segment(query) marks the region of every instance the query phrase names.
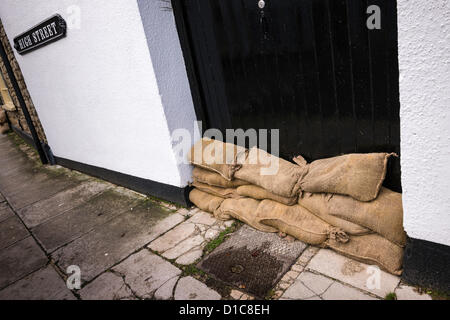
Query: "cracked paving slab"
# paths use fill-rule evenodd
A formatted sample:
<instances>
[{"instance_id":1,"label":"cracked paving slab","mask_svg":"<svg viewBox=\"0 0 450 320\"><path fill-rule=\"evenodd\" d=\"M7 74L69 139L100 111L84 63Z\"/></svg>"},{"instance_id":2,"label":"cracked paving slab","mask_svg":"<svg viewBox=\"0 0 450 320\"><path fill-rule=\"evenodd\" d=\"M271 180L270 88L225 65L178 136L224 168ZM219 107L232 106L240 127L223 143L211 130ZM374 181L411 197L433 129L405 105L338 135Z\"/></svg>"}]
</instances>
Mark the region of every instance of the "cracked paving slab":
<instances>
[{"instance_id":1,"label":"cracked paving slab","mask_svg":"<svg viewBox=\"0 0 450 320\"><path fill-rule=\"evenodd\" d=\"M122 275L126 284L130 286L131 290L141 299L151 299L155 292L171 280L178 277L182 271L170 263L146 249L144 249L130 257L120 264L113 268L113 271Z\"/></svg>"},{"instance_id":2,"label":"cracked paving slab","mask_svg":"<svg viewBox=\"0 0 450 320\"><path fill-rule=\"evenodd\" d=\"M106 272L100 276L92 282L82 289L81 289L79 293L82 300L135 300L136 298L133 293L130 289L125 283L122 277L111 272Z\"/></svg>"},{"instance_id":3,"label":"cracked paving slab","mask_svg":"<svg viewBox=\"0 0 450 320\"><path fill-rule=\"evenodd\" d=\"M181 214L190 218L175 228L154 241L149 245L149 249L160 254L165 258L170 260L174 260L181 265L189 265L195 262L202 257L204 246L210 241L218 237L221 231L232 225L235 221L221 221L217 219L210 214L196 209L189 211L185 209L181 209Z\"/></svg>"}]
</instances>

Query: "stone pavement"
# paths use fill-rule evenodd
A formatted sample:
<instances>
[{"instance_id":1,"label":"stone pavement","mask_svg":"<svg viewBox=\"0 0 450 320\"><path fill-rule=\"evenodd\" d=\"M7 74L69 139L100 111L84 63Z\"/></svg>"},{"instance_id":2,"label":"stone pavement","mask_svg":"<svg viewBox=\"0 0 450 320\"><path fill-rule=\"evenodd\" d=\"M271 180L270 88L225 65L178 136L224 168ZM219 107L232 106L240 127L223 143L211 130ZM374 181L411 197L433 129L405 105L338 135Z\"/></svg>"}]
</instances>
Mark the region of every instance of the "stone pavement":
<instances>
[{"instance_id":1,"label":"stone pavement","mask_svg":"<svg viewBox=\"0 0 450 320\"><path fill-rule=\"evenodd\" d=\"M0 300L23 299L65 299L69 300L82 299L90 300L139 299L213 300L224 299L250 300L255 298L243 291L220 282L196 267L197 263L224 240L229 233L238 229L240 225L232 221L219 221L210 215L195 208L185 209L159 201L149 199L139 194L58 166L41 166L34 151L15 136L0 136ZM419 295L414 288L401 284L399 278L336 254L331 251L308 246L276 286L268 292L267 299L382 299L389 293L396 293L398 299L431 299L426 295ZM80 290L76 289L78 271L80 271Z\"/></svg>"}]
</instances>

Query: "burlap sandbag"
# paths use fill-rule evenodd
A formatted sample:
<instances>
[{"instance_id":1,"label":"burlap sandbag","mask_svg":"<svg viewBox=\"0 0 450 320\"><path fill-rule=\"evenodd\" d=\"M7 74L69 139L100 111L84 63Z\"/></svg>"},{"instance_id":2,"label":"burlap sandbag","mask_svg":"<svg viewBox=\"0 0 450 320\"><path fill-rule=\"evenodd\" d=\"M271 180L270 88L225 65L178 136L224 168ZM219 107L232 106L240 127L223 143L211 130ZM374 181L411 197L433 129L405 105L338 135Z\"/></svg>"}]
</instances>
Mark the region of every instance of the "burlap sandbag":
<instances>
[{"instance_id":1,"label":"burlap sandbag","mask_svg":"<svg viewBox=\"0 0 450 320\"><path fill-rule=\"evenodd\" d=\"M220 197L215 196L197 189L194 189L190 192L189 197L190 201L196 206L202 210L213 214L220 206L225 199Z\"/></svg>"},{"instance_id":2,"label":"burlap sandbag","mask_svg":"<svg viewBox=\"0 0 450 320\"><path fill-rule=\"evenodd\" d=\"M370 202L361 202L347 196L334 195L327 201L323 203L324 208L329 214L346 220L365 227L379 234L385 238L398 245L403 247L406 243L406 234L403 227L403 218L402 195L383 187L377 199Z\"/></svg>"},{"instance_id":3,"label":"burlap sandbag","mask_svg":"<svg viewBox=\"0 0 450 320\"><path fill-rule=\"evenodd\" d=\"M381 187L386 175L388 160L394 154L382 153L373 153L369 154L350 154L332 158L317 160L308 165L304 159L300 156L294 159L297 164L308 171L301 182L301 187L302 191L313 193L326 193L348 195L360 201L371 201L377 198Z\"/></svg>"},{"instance_id":4,"label":"burlap sandbag","mask_svg":"<svg viewBox=\"0 0 450 320\"><path fill-rule=\"evenodd\" d=\"M7 122L6 113L4 110L0 109L0 125L1 125Z\"/></svg>"},{"instance_id":5,"label":"burlap sandbag","mask_svg":"<svg viewBox=\"0 0 450 320\"><path fill-rule=\"evenodd\" d=\"M401 275L402 271L403 249L399 246L376 234L369 234L371 235L356 236L352 236L348 242L346 243L337 242L331 239L327 243L328 247L343 255L348 257L370 265L377 265L386 271L396 275Z\"/></svg>"},{"instance_id":6,"label":"burlap sandbag","mask_svg":"<svg viewBox=\"0 0 450 320\"><path fill-rule=\"evenodd\" d=\"M252 185L247 185L245 186L241 186L237 188L237 193L242 196L260 200L264 200L267 199L276 201L284 204L290 206L297 204L297 197L293 197L289 198L280 196L272 193L260 187Z\"/></svg>"},{"instance_id":7,"label":"burlap sandbag","mask_svg":"<svg viewBox=\"0 0 450 320\"><path fill-rule=\"evenodd\" d=\"M223 198L237 198L241 197L237 192L236 188L223 188L209 185L198 182L193 182L192 186L201 191Z\"/></svg>"},{"instance_id":8,"label":"burlap sandbag","mask_svg":"<svg viewBox=\"0 0 450 320\"><path fill-rule=\"evenodd\" d=\"M260 222L257 216L257 211L260 201L254 199L248 198L241 198L239 199L226 199L216 211L215 216L224 220L228 216L239 220L245 223L258 230L265 232L277 232L277 229L260 223Z\"/></svg>"},{"instance_id":9,"label":"burlap sandbag","mask_svg":"<svg viewBox=\"0 0 450 320\"><path fill-rule=\"evenodd\" d=\"M239 179L234 179L231 181L227 180L220 175L214 172L198 167L194 167L193 174L194 182L198 182L206 184L213 186L225 188L236 188L240 186L247 185L250 183Z\"/></svg>"},{"instance_id":10,"label":"burlap sandbag","mask_svg":"<svg viewBox=\"0 0 450 320\"><path fill-rule=\"evenodd\" d=\"M263 150L259 149L255 147L250 150L246 159L241 168L235 173L235 177L261 187L274 194L289 198L295 197L298 195L302 178L306 172L306 169L287 161L269 154Z\"/></svg>"},{"instance_id":11,"label":"burlap sandbag","mask_svg":"<svg viewBox=\"0 0 450 320\"><path fill-rule=\"evenodd\" d=\"M271 200L263 200L258 208L257 215L259 222L271 226L304 242L314 245L320 245L330 238L336 239L336 241L348 241L348 236L341 230L330 225L317 217L304 208L298 205L294 206L287 206Z\"/></svg>"},{"instance_id":12,"label":"burlap sandbag","mask_svg":"<svg viewBox=\"0 0 450 320\"><path fill-rule=\"evenodd\" d=\"M298 198L298 204L305 208L318 217L333 226L340 228L344 231L350 235L365 235L373 232L372 231L364 227L330 214L330 210L329 195L325 194L315 194L307 193Z\"/></svg>"},{"instance_id":13,"label":"burlap sandbag","mask_svg":"<svg viewBox=\"0 0 450 320\"><path fill-rule=\"evenodd\" d=\"M246 149L235 145L207 138L203 138L193 146L188 155L188 160L195 165L217 173L227 180L232 181L235 172L240 168L240 164L238 162L239 157L245 158Z\"/></svg>"}]
</instances>

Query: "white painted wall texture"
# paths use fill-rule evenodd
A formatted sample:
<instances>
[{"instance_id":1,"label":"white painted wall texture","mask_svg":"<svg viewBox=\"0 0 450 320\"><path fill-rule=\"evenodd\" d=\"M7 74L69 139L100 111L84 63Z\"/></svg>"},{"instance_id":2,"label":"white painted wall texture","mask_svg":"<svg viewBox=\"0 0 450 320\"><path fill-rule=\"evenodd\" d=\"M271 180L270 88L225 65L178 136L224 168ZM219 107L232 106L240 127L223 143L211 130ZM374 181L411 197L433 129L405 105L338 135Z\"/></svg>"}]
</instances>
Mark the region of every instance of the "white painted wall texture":
<instances>
[{"instance_id":1,"label":"white painted wall texture","mask_svg":"<svg viewBox=\"0 0 450 320\"><path fill-rule=\"evenodd\" d=\"M450 245L450 1L446 0L425 1L421 0L398 0L399 48L400 76L402 176L405 226L408 236L448 245Z\"/></svg>"},{"instance_id":2,"label":"white painted wall texture","mask_svg":"<svg viewBox=\"0 0 450 320\"><path fill-rule=\"evenodd\" d=\"M188 123L193 126L195 116L178 38L175 31L175 24L172 12L164 12L153 6L147 12L151 19L158 19L157 23L148 22L147 33L154 33L159 49L152 50L157 63L162 63L161 55L168 58L167 64L153 66L145 32L136 0L47 0L43 1L27 0L1 0L0 5L0 15L11 43L14 37L57 12L70 22L69 6L76 5L81 9L81 30L70 29L66 38L24 56L16 55L53 152L56 156L179 187L185 187L190 177L190 168L177 165L170 137L171 130L178 125L182 126ZM162 69L165 73L159 87L154 71ZM181 117L180 122L168 122L166 117ZM157 33L165 33L165 37L158 37Z\"/></svg>"}]
</instances>

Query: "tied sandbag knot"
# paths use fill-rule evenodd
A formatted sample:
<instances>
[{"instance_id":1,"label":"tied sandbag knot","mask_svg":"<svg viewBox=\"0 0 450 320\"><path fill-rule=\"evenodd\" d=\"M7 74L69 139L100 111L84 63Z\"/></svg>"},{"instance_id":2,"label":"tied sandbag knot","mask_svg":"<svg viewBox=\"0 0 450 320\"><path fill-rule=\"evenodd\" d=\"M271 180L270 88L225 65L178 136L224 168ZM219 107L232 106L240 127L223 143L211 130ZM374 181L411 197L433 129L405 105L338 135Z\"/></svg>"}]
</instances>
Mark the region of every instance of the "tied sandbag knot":
<instances>
[{"instance_id":1,"label":"tied sandbag knot","mask_svg":"<svg viewBox=\"0 0 450 320\"><path fill-rule=\"evenodd\" d=\"M232 181L234 178L235 173L242 168L243 163L247 157L249 152L248 150L244 150L235 154L233 162L229 167L229 175L231 178ZM238 160L242 157L243 156L242 160Z\"/></svg>"},{"instance_id":2,"label":"tied sandbag knot","mask_svg":"<svg viewBox=\"0 0 450 320\"><path fill-rule=\"evenodd\" d=\"M343 243L348 243L348 242L350 239L346 232L339 228L331 228L328 232L328 238L336 242Z\"/></svg>"}]
</instances>

